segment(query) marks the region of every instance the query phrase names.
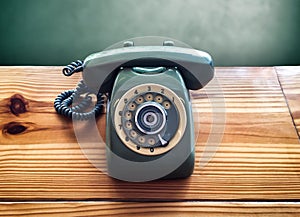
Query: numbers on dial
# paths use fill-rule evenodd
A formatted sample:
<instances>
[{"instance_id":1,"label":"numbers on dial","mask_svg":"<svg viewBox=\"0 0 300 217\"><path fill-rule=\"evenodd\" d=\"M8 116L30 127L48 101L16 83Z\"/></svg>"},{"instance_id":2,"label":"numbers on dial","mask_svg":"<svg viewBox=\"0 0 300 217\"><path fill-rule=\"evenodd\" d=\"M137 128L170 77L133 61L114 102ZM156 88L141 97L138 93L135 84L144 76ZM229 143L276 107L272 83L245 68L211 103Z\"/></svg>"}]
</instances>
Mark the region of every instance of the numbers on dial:
<instances>
[{"instance_id":1,"label":"numbers on dial","mask_svg":"<svg viewBox=\"0 0 300 217\"><path fill-rule=\"evenodd\" d=\"M145 147L150 148L148 149L157 147L161 145L158 135L148 135L138 129L135 117L137 111L139 107L145 103L154 102L159 104L166 110L166 114L170 110L172 105L172 101L165 94L165 88L159 88L154 89L149 85L144 87L144 89L133 89L131 97L124 98L124 103L127 102L124 106L124 110L121 116L121 121L123 125L122 130L131 142L138 146L145 148ZM168 129L164 129L161 133L165 133Z\"/></svg>"},{"instance_id":2,"label":"numbers on dial","mask_svg":"<svg viewBox=\"0 0 300 217\"><path fill-rule=\"evenodd\" d=\"M177 127L179 128L179 122L178 121L182 115L178 112L183 110L178 108L180 101L175 93L168 88L161 85L151 83L137 86L127 91L121 98L119 102L116 106L115 120L116 127L118 128L117 133L119 137L123 142L123 144L135 152L147 155L157 155L165 152L175 146L180 138L176 133ZM147 133L151 131L146 128L145 132L140 129L142 123L150 124L152 119L143 118L141 111L145 107L153 104L154 103L161 107L166 113L167 118L165 126L156 134ZM159 135L168 142L166 146L162 146L159 137ZM174 119L173 117L179 117Z\"/></svg>"}]
</instances>

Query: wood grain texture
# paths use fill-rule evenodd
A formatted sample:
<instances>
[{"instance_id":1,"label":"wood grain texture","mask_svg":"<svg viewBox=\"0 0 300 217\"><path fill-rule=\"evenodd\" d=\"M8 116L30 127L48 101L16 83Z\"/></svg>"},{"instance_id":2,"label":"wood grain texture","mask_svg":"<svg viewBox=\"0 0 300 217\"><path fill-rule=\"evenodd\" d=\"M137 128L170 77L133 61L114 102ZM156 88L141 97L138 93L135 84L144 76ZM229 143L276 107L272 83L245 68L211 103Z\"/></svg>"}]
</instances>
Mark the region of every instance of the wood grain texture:
<instances>
[{"instance_id":1,"label":"wood grain texture","mask_svg":"<svg viewBox=\"0 0 300 217\"><path fill-rule=\"evenodd\" d=\"M293 117L295 126L298 132L299 139L300 137L300 67L294 66L289 66L287 67L276 67L276 69L280 83L288 104L291 113Z\"/></svg>"},{"instance_id":2,"label":"wood grain texture","mask_svg":"<svg viewBox=\"0 0 300 217\"><path fill-rule=\"evenodd\" d=\"M228 216L233 217L241 216L250 217L256 216L269 217L294 217L299 216L300 210L300 204L298 203L275 202L269 203L261 203L224 202L159 202L155 203L151 202L60 202L45 203L0 203L0 216L36 216L41 217L62 216L67 217L80 216L84 217L91 216L135 216L139 217L141 216L150 217L154 216L163 217L167 216L180 217L193 217L197 216L212 217Z\"/></svg>"},{"instance_id":3,"label":"wood grain texture","mask_svg":"<svg viewBox=\"0 0 300 217\"><path fill-rule=\"evenodd\" d=\"M196 147L196 165L194 173L190 178L181 180L156 181L144 183L127 183L110 178L95 168L86 158L77 143L72 126L72 121L60 116L55 113L52 102L57 94L64 90L74 88L79 79L79 75L68 78L61 75L61 67L0 67L0 201L52 200L76 200L109 199L130 201L139 199L154 200L253 200L294 200L300 198L300 157L299 140L275 71L273 67L261 68L217 68L216 75L219 85L214 81L204 90L192 91L194 109L198 111L200 115L196 122L201 125ZM223 137L216 153L205 167L200 167L199 163L210 135L214 137L221 134ZM213 125L225 126L224 134L220 132L212 132L212 99L224 99L226 104L225 110L221 107L213 112L226 115L226 123L216 120ZM104 115L98 121L100 132L104 134Z\"/></svg>"}]
</instances>

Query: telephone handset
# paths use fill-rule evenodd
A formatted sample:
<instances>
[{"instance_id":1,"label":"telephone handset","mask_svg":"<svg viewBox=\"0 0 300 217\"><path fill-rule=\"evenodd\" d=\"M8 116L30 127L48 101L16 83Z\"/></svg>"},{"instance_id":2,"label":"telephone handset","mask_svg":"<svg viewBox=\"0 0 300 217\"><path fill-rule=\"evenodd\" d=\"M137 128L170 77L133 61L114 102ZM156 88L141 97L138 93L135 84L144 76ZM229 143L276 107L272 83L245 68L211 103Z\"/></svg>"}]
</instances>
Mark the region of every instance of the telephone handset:
<instances>
[{"instance_id":1,"label":"telephone handset","mask_svg":"<svg viewBox=\"0 0 300 217\"><path fill-rule=\"evenodd\" d=\"M192 113L188 89L196 90L205 86L214 76L213 58L207 53L190 48L176 47L172 41L166 41L160 46L135 46L133 41L127 41L122 48L107 50L88 56L83 62L79 61L72 63L62 71L67 77L75 72L82 71L83 79L75 91L67 91L59 95L54 103L57 112L76 119L87 120L100 114L103 103L103 94L107 95L106 134L106 144L110 151L107 154L107 166L109 175L118 179L129 180L137 174L145 176L156 172L151 166L156 166L157 161L165 162L160 167L172 168L158 178L183 178L192 174L194 166L194 130ZM92 111L86 111L91 100L90 93L97 94L97 102ZM148 163L151 169L144 169L147 167L132 166L131 161ZM88 92L81 102L72 107L73 100L81 97L84 92ZM127 166L125 160L129 162Z\"/></svg>"},{"instance_id":2,"label":"telephone handset","mask_svg":"<svg viewBox=\"0 0 300 217\"><path fill-rule=\"evenodd\" d=\"M214 72L212 59L208 53L189 48L184 48L172 46L131 46L122 48L105 51L88 56L85 60L85 64L83 70L83 77L85 82L90 88L96 92L100 91L105 93L111 91L114 81L120 67L133 67L137 66L142 67L177 67L183 78L187 89L197 90L203 87L213 78ZM101 76L99 76L99 71L101 72Z\"/></svg>"}]
</instances>

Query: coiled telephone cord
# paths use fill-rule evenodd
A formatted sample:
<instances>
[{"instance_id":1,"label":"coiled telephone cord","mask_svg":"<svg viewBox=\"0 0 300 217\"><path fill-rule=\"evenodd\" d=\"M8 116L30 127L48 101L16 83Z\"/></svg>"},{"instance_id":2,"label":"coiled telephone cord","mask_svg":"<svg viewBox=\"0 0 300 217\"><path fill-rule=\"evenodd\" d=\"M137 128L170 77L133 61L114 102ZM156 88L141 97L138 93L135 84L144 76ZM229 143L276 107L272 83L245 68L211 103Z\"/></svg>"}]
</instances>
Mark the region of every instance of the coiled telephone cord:
<instances>
[{"instance_id":1,"label":"coiled telephone cord","mask_svg":"<svg viewBox=\"0 0 300 217\"><path fill-rule=\"evenodd\" d=\"M87 120L100 115L103 109L104 101L104 95L100 93L96 94L97 100L95 106L89 111L85 111L93 104L92 100L91 93L86 85L82 79L75 89L64 91L57 96L54 102L54 107L57 113L65 116L71 118L78 120ZM66 76L70 76L76 72L82 72L83 68L83 63L80 59L71 63L63 68L62 73ZM76 102L75 106L71 105Z\"/></svg>"}]
</instances>

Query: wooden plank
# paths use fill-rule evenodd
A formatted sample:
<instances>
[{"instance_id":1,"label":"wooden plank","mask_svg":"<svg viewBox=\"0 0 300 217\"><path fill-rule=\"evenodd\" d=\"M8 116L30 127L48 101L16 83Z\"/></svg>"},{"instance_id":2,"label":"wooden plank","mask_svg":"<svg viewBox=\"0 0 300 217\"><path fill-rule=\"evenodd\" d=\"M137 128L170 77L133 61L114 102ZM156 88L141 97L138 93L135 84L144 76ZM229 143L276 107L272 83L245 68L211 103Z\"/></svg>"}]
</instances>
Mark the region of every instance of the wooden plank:
<instances>
[{"instance_id":1,"label":"wooden plank","mask_svg":"<svg viewBox=\"0 0 300 217\"><path fill-rule=\"evenodd\" d=\"M287 100L288 105L290 109L291 114L293 118L295 126L297 130L299 138L300 138L300 67L298 66L286 66L284 67L276 67L276 69L280 83L281 83L282 89Z\"/></svg>"},{"instance_id":2,"label":"wooden plank","mask_svg":"<svg viewBox=\"0 0 300 217\"><path fill-rule=\"evenodd\" d=\"M223 96L215 82L211 83L206 90L192 91L194 108L199 111L200 135L197 141L196 150L196 168L191 178L180 180L156 181L145 183L131 183L115 180L98 171L85 157L76 141L73 130L71 121L56 114L52 106L53 100L57 94L63 90L73 88L79 79L79 75L69 78L63 77L60 72L61 67L0 67L0 140L0 199L5 201L32 200L56 200L119 199L134 200L138 199L159 200L202 200L206 199L231 200L273 200L300 199L300 156L299 141L275 72L273 68L217 68L216 73L219 83L223 90ZM208 165L203 168L198 165L212 127L211 99L219 99L224 97L226 105L226 119L225 130L221 144ZM16 99L21 100L23 110L16 106L17 111L12 111L11 102ZM104 130L104 115L98 121L102 135ZM225 125L221 121L216 125ZM212 136L219 135L216 131Z\"/></svg>"},{"instance_id":3,"label":"wooden plank","mask_svg":"<svg viewBox=\"0 0 300 217\"><path fill-rule=\"evenodd\" d=\"M198 216L203 216L208 217L212 216L216 217L221 216L230 216L234 217L239 216L251 217L255 216L270 217L280 217L285 216L290 217L299 216L300 208L300 203L276 202L259 202L261 203L253 202L244 203L246 202L159 202L155 203L151 202L50 202L43 203L0 203L0 216L37 216L41 217L60 216L70 217L75 216L125 216L156 216L160 217L169 216L191 217Z\"/></svg>"}]
</instances>

